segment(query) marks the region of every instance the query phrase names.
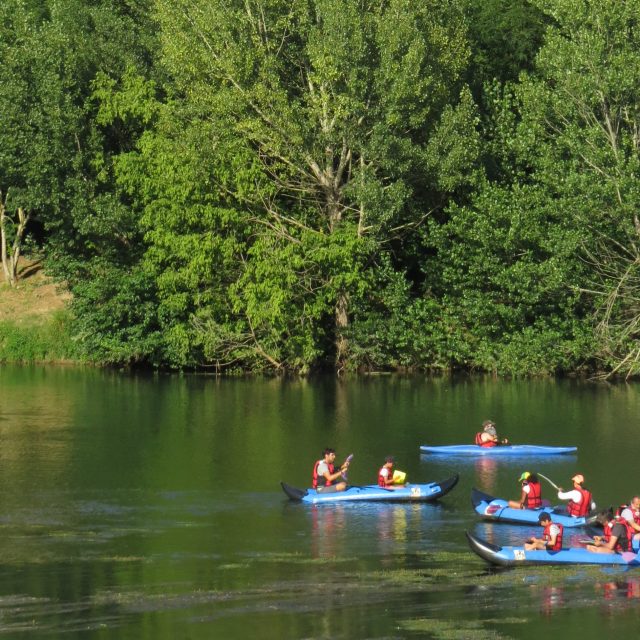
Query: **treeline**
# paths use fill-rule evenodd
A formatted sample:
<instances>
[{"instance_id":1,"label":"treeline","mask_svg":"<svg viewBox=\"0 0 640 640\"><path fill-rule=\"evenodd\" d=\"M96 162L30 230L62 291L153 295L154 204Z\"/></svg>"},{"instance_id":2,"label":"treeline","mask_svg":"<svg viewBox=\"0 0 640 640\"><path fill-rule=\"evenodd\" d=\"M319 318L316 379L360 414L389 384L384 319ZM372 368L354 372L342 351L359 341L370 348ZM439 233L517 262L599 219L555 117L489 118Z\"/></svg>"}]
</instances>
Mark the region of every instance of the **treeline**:
<instances>
[{"instance_id":1,"label":"treeline","mask_svg":"<svg viewBox=\"0 0 640 640\"><path fill-rule=\"evenodd\" d=\"M23 0L3 0L0 6L0 203L3 248L43 252L48 272L67 284L73 294L72 340L88 359L105 364L308 373L314 370L440 370L456 368L520 375L585 371L632 376L640 372L640 205L640 4L614 0Z\"/></svg>"}]
</instances>

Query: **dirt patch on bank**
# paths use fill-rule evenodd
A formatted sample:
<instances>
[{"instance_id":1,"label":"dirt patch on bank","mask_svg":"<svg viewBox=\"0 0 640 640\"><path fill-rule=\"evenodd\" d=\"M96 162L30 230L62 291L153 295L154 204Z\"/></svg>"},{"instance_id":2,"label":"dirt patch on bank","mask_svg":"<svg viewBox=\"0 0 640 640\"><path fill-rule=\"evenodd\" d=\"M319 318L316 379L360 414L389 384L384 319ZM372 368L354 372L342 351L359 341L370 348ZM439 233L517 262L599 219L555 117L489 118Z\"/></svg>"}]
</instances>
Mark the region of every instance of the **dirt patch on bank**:
<instances>
[{"instance_id":1,"label":"dirt patch on bank","mask_svg":"<svg viewBox=\"0 0 640 640\"><path fill-rule=\"evenodd\" d=\"M42 322L56 312L65 308L71 299L71 294L62 287L56 284L43 272L41 262L37 260L21 259L19 263L17 287L13 288L4 281L4 274L0 268L0 321L13 321L20 324L37 323Z\"/></svg>"}]
</instances>

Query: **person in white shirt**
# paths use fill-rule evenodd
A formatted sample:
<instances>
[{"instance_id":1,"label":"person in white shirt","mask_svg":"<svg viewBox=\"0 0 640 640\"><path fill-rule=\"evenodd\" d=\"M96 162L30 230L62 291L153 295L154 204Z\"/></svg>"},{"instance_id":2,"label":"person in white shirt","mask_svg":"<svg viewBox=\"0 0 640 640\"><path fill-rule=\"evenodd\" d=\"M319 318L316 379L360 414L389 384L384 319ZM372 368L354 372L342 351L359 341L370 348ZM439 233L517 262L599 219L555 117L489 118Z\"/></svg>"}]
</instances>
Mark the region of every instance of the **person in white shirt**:
<instances>
[{"instance_id":1,"label":"person in white shirt","mask_svg":"<svg viewBox=\"0 0 640 640\"><path fill-rule=\"evenodd\" d=\"M525 550L535 550L558 551L562 548L563 526L552 522L549 512L542 512L538 518L539 523L544 529L542 538L532 537L524 546Z\"/></svg>"},{"instance_id":2,"label":"person in white shirt","mask_svg":"<svg viewBox=\"0 0 640 640\"><path fill-rule=\"evenodd\" d=\"M562 488L558 488L558 498L562 500L568 500L567 511L570 516L575 517L586 517L591 512L595 510L596 505L593 501L591 492L582 486L584 482L584 476L581 474L576 474L572 479L574 489L565 492Z\"/></svg>"},{"instance_id":3,"label":"person in white shirt","mask_svg":"<svg viewBox=\"0 0 640 640\"><path fill-rule=\"evenodd\" d=\"M634 496L629 504L621 510L620 515L623 518L627 521L629 525L634 531L633 539L638 540L640 539L640 496Z\"/></svg>"}]
</instances>

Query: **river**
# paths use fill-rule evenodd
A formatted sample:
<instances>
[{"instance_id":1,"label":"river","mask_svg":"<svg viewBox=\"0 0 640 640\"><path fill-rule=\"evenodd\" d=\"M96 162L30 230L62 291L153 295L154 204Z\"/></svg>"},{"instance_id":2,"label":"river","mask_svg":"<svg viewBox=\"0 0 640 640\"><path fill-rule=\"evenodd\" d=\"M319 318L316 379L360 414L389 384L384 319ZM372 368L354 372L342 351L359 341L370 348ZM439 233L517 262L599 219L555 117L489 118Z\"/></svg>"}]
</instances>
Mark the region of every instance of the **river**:
<instances>
[{"instance_id":1,"label":"river","mask_svg":"<svg viewBox=\"0 0 640 640\"><path fill-rule=\"evenodd\" d=\"M249 638L255 639L532 638L550 634L585 640L637 632L637 611L640 604L640 569L624 571L574 567L492 570L468 549L463 531L469 530L500 543L519 542L539 529L478 522L469 502L472 486L507 499L519 496L518 477L523 470L538 471L567 488L574 473L583 473L600 507L617 504L640 492L638 475L640 387L634 384L605 385L573 380L514 381L382 376L342 380L219 379L214 377L124 373L75 368L2 366L0 370L0 634L6 637L37 637L162 639ZM374 482L386 455L392 454L411 482L429 482L460 473L459 485L437 504L312 506L288 502L279 486L281 479L301 488L309 484L312 465L326 445L336 447L339 459L354 452L349 481L358 484ZM490 417L513 442L579 446L578 454L555 459L474 461L420 455L419 445L470 442L481 421Z\"/></svg>"}]
</instances>

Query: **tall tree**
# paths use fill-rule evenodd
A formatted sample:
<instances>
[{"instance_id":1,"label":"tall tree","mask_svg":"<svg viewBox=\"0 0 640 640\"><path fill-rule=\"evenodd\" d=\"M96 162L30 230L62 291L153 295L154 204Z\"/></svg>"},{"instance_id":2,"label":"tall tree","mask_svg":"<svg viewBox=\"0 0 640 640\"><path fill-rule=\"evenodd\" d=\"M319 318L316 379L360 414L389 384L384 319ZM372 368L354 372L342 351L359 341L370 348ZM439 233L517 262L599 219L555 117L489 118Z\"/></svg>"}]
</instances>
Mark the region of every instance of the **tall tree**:
<instances>
[{"instance_id":1,"label":"tall tree","mask_svg":"<svg viewBox=\"0 0 640 640\"><path fill-rule=\"evenodd\" d=\"M574 369L598 356L602 367L631 375L640 372L638 282L638 174L640 130L638 91L640 76L640 8L629 2L579 0L536 0L533 4L547 15L549 26L532 72L512 88L494 95L497 111L493 148L501 153L499 179L484 185L473 206L453 211L451 223L441 231L442 293L446 309L454 314L456 333L472 363L505 371L552 371Z\"/></svg>"},{"instance_id":2,"label":"tall tree","mask_svg":"<svg viewBox=\"0 0 640 640\"><path fill-rule=\"evenodd\" d=\"M222 344L249 345L272 366L303 369L320 360L331 342L337 368L350 364L349 321L374 286L376 269L399 235L420 226L431 211L441 208L450 192L470 181L476 159L473 145L463 144L463 138L474 140L474 109L461 80L468 56L463 19L458 2L387 0L381 2L334 0L250 1L158 1L158 17L162 26L165 60L178 86L174 106L186 133L179 146L190 145L189 158L217 158L201 164L199 183L191 188L208 194L209 206L236 211L234 223L220 229L224 215L218 213L215 233L236 239L224 276L230 305L198 325L206 332L210 359ZM161 240L165 226L169 212L149 204L155 215L147 217L158 251L166 251L172 243ZM235 330L222 341L222 325ZM173 282L173 299L185 287ZM204 218L197 223L203 235L207 226ZM447 130L456 131L455 141L445 136Z\"/></svg>"}]
</instances>

